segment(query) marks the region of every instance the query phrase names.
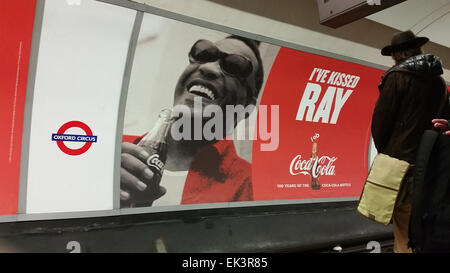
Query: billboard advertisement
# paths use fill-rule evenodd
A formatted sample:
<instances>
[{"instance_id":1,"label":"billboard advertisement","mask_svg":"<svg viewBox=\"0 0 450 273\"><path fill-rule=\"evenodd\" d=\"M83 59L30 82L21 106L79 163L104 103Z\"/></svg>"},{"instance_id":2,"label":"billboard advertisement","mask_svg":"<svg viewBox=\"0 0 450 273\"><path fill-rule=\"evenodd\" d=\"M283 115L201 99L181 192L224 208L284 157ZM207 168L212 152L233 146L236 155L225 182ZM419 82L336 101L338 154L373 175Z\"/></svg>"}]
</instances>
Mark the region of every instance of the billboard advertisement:
<instances>
[{"instance_id":1,"label":"billboard advertisement","mask_svg":"<svg viewBox=\"0 0 450 273\"><path fill-rule=\"evenodd\" d=\"M31 1L18 1L7 5L29 5L29 9L21 8L24 25L6 40L8 49L2 52L8 62L1 65L7 80L1 80L8 99L4 101L3 144L9 153L3 153L6 173L11 176L1 182L1 214L16 214L17 209L20 167L26 174L22 204L26 214L104 211L112 214L139 207L148 210L132 210L127 213L185 209L181 205L198 205L202 208L257 205L276 204L280 202L301 203L358 200L371 158L370 122L378 91L377 86L384 71L364 65L259 41L127 8L91 0L75 1L46 0L43 12L33 92L29 133L28 166L20 166L21 122L23 115L26 76L34 10Z\"/></svg>"},{"instance_id":2,"label":"billboard advertisement","mask_svg":"<svg viewBox=\"0 0 450 273\"><path fill-rule=\"evenodd\" d=\"M122 208L276 200L334 198L358 198L368 171L371 114L378 94L377 86L383 71L378 69L261 42L203 28L145 13L137 45L125 110L121 165L120 199Z\"/></svg>"}]
</instances>

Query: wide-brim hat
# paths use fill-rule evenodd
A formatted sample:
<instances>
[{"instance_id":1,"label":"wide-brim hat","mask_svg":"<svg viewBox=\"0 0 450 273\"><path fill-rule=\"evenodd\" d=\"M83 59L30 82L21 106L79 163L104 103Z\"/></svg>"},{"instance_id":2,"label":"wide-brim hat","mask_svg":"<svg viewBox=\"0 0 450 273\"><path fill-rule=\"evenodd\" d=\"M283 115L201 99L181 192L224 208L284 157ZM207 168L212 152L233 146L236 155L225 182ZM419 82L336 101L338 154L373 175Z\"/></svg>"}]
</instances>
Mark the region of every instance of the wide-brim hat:
<instances>
[{"instance_id":1,"label":"wide-brim hat","mask_svg":"<svg viewBox=\"0 0 450 273\"><path fill-rule=\"evenodd\" d=\"M386 46L381 50L381 54L384 56L390 56L394 50L405 50L413 48L420 47L427 43L429 40L429 38L423 37L417 37L412 31L408 30L408 31L398 33L394 35L391 41L391 45Z\"/></svg>"}]
</instances>

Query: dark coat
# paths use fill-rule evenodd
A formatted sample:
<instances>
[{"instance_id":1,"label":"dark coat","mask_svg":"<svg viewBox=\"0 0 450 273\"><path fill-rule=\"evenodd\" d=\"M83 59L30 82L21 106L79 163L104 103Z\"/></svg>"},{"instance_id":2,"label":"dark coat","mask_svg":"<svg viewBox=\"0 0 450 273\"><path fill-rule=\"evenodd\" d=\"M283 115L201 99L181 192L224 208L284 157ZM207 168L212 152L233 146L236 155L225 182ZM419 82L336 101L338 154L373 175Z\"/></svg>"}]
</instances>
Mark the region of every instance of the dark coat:
<instances>
[{"instance_id":1,"label":"dark coat","mask_svg":"<svg viewBox=\"0 0 450 273\"><path fill-rule=\"evenodd\" d=\"M432 128L431 120L437 118L440 107L445 105L444 110L439 117L447 119L450 118L450 109L448 105L448 94L445 82L440 75L443 74L442 66L439 58L430 54L422 54L410 58L404 62L391 68L385 73L379 86L380 94L375 107L372 119L372 134L375 145L379 153L383 153L398 159L404 160L414 165L417 149L424 131Z\"/></svg>"},{"instance_id":2,"label":"dark coat","mask_svg":"<svg viewBox=\"0 0 450 273\"><path fill-rule=\"evenodd\" d=\"M450 162L450 137L442 134L436 130L427 130L424 134L418 149L414 174L412 208L409 229L409 246L413 248L415 252L443 252L450 253L450 170L449 166Z\"/></svg>"}]
</instances>

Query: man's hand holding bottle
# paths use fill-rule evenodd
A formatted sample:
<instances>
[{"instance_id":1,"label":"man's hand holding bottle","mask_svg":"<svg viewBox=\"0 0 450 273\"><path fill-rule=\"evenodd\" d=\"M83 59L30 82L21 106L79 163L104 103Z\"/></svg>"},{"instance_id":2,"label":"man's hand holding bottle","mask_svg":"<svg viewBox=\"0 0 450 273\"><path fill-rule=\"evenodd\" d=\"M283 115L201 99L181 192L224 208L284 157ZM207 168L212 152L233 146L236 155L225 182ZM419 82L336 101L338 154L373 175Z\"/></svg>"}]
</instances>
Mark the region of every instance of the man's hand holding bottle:
<instances>
[{"instance_id":1,"label":"man's hand holding bottle","mask_svg":"<svg viewBox=\"0 0 450 273\"><path fill-rule=\"evenodd\" d=\"M163 109L159 115L159 118L152 130L140 140L138 144L126 143L122 143L121 168L121 190L120 195L121 203L121 207L140 207L151 206L155 200L166 194L166 189L160 186L160 183L167 158L167 145L166 141L173 121L171 109Z\"/></svg>"},{"instance_id":2,"label":"man's hand holding bottle","mask_svg":"<svg viewBox=\"0 0 450 273\"><path fill-rule=\"evenodd\" d=\"M156 175L147 164L147 161L151 155L142 147L131 143L122 143L121 168L120 172L121 186L120 193L121 207L127 207L150 206L152 205L153 201L159 198L165 194L166 190L165 188L159 186L159 180L162 174Z\"/></svg>"}]
</instances>

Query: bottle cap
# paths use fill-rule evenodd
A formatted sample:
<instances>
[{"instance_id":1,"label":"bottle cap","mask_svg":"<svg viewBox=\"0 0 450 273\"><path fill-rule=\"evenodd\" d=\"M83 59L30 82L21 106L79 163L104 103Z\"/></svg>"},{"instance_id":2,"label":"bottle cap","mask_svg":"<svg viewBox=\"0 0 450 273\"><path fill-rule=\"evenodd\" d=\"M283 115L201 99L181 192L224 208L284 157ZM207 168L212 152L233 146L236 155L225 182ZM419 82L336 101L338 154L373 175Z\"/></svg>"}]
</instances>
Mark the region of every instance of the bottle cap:
<instances>
[{"instance_id":1,"label":"bottle cap","mask_svg":"<svg viewBox=\"0 0 450 273\"><path fill-rule=\"evenodd\" d=\"M160 118L165 118L163 119L168 120L173 119L172 114L172 109L170 108L166 108L162 110L161 111L159 115Z\"/></svg>"}]
</instances>

